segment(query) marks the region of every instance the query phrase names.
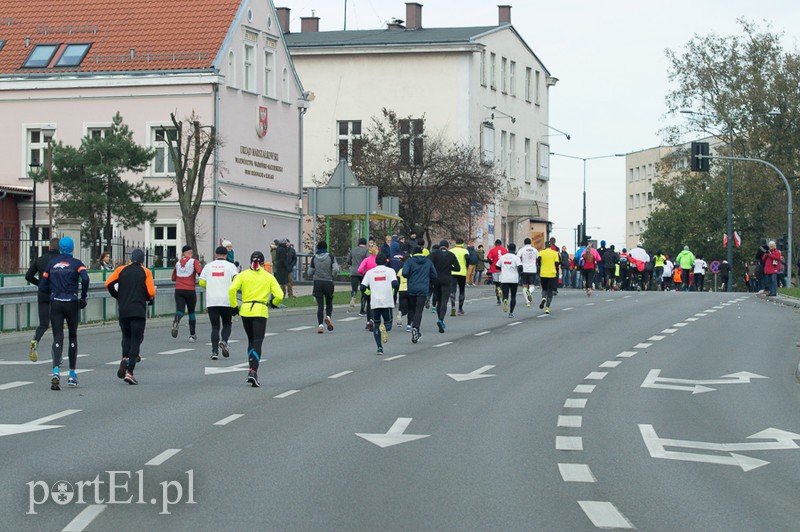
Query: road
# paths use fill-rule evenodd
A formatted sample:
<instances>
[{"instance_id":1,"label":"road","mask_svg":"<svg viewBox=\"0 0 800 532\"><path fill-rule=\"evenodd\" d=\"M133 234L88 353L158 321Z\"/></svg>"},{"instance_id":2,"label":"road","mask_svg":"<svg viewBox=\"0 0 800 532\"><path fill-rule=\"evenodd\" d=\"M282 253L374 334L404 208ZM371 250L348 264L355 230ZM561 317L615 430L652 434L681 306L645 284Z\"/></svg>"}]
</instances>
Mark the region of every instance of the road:
<instances>
[{"instance_id":1,"label":"road","mask_svg":"<svg viewBox=\"0 0 800 532\"><path fill-rule=\"evenodd\" d=\"M338 307L334 314L335 331L318 336L314 316L307 312L275 312L268 322L260 389L246 387L242 325L234 325L232 357L210 361L205 316L200 316L197 343L188 343L185 329L173 340L167 319L149 321L137 386L126 385L115 376L120 337L115 326L85 327L79 332L80 387L50 392L48 363L27 362L28 332L0 335L0 450L4 465L0 483L3 530L593 530L597 528L636 528L642 530L790 530L799 522L796 488L800 472L800 393L793 373L797 365L797 311L765 302L749 294L681 293L597 293L590 299L577 290L561 290L548 317L537 308L518 307L512 320L499 311L489 288L469 288L465 317L447 318L447 332L439 334L429 311L424 315L422 340L414 346L405 330L394 330L381 358L362 320Z\"/></svg>"}]
</instances>

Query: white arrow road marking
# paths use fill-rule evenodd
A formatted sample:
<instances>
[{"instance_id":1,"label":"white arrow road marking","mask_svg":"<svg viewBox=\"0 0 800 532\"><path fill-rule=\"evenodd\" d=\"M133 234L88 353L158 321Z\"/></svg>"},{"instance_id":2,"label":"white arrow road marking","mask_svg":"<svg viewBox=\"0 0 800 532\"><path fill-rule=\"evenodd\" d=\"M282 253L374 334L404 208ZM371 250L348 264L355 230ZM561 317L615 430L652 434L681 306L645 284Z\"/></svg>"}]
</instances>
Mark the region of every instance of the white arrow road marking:
<instances>
[{"instance_id":1,"label":"white arrow road marking","mask_svg":"<svg viewBox=\"0 0 800 532\"><path fill-rule=\"evenodd\" d=\"M775 440L755 443L717 443L683 440L665 439L659 438L652 425L646 424L639 424L640 433L651 456L657 458L728 465L740 467L746 472L768 464L769 462L738 454L737 451L780 450L796 449L800 447L795 440L800 439L800 435L774 428L770 428L747 437L750 439ZM667 451L664 447L673 447L716 451L729 454L727 456L673 451Z\"/></svg>"},{"instance_id":2,"label":"white arrow road marking","mask_svg":"<svg viewBox=\"0 0 800 532\"><path fill-rule=\"evenodd\" d=\"M453 379L458 382L460 382L484 378L497 376L493 374L484 374L484 372L492 369L497 366L492 365L488 365L480 368L469 373L465 374L446 374Z\"/></svg>"},{"instance_id":3,"label":"white arrow road marking","mask_svg":"<svg viewBox=\"0 0 800 532\"><path fill-rule=\"evenodd\" d=\"M49 355L36 362L32 362L28 360L14 360L8 361L0 360L0 365L37 365L48 364L52 365L52 360ZM78 354L77 357L79 358L89 356L88 354Z\"/></svg>"},{"instance_id":4,"label":"white arrow road marking","mask_svg":"<svg viewBox=\"0 0 800 532\"><path fill-rule=\"evenodd\" d=\"M15 382L11 382L4 384L0 385L0 390L6 390L11 389L34 383L31 381L13 381Z\"/></svg>"},{"instance_id":5,"label":"white arrow road marking","mask_svg":"<svg viewBox=\"0 0 800 532\"><path fill-rule=\"evenodd\" d=\"M223 367L204 367L204 375L211 375L229 373L240 371L244 371L249 369L249 362L245 362L233 366Z\"/></svg>"},{"instance_id":6,"label":"white arrow road marking","mask_svg":"<svg viewBox=\"0 0 800 532\"><path fill-rule=\"evenodd\" d=\"M191 351L194 351L194 348L177 348L179 349L175 349L157 353L160 355L167 355L178 354Z\"/></svg>"},{"instance_id":7,"label":"white arrow road marking","mask_svg":"<svg viewBox=\"0 0 800 532\"><path fill-rule=\"evenodd\" d=\"M382 448L384 448L399 444L413 441L429 437L429 435L425 435L403 434L413 419L402 417L397 419L386 434L356 433L355 435L368 441Z\"/></svg>"},{"instance_id":8,"label":"white arrow road marking","mask_svg":"<svg viewBox=\"0 0 800 532\"><path fill-rule=\"evenodd\" d=\"M69 409L58 413L21 424L0 424L0 436L12 435L51 429L56 428L62 428L64 425L46 425L45 423L82 411L78 409Z\"/></svg>"},{"instance_id":9,"label":"white arrow road marking","mask_svg":"<svg viewBox=\"0 0 800 532\"><path fill-rule=\"evenodd\" d=\"M641 386L645 388L653 388L683 391L690 391L694 394L709 392L717 390L706 385L740 384L745 383L749 384L752 379L759 378L768 378L760 375L744 371L730 374L722 376L718 379L711 379L703 380L660 377L661 369L654 369L649 372Z\"/></svg>"}]
</instances>

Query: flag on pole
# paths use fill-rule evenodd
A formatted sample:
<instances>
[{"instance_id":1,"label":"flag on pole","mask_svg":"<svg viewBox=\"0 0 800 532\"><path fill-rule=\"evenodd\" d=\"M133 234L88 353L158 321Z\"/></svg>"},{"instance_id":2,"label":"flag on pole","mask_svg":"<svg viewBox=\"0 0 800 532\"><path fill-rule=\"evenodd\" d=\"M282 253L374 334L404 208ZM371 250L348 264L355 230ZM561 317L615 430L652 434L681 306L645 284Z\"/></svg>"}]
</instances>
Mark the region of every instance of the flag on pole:
<instances>
[{"instance_id":1,"label":"flag on pole","mask_svg":"<svg viewBox=\"0 0 800 532\"><path fill-rule=\"evenodd\" d=\"M737 248L741 247L741 238L739 234L735 231L733 233L734 244Z\"/></svg>"},{"instance_id":2,"label":"flag on pole","mask_svg":"<svg viewBox=\"0 0 800 532\"><path fill-rule=\"evenodd\" d=\"M724 234L723 237L723 248L727 248L728 240L727 234Z\"/></svg>"}]
</instances>

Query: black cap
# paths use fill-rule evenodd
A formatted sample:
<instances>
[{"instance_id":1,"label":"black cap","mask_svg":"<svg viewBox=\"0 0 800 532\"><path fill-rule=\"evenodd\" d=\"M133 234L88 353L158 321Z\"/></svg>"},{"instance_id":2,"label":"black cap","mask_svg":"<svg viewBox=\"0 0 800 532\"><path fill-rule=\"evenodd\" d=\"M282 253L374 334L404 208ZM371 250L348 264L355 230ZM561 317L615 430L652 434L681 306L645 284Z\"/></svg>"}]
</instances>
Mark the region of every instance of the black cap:
<instances>
[{"instance_id":1,"label":"black cap","mask_svg":"<svg viewBox=\"0 0 800 532\"><path fill-rule=\"evenodd\" d=\"M316 249L319 250L327 250L328 247L326 242L325 241L321 241L317 243Z\"/></svg>"},{"instance_id":2,"label":"black cap","mask_svg":"<svg viewBox=\"0 0 800 532\"><path fill-rule=\"evenodd\" d=\"M367 242L366 238L362 237L358 239L358 245L366 245L367 243Z\"/></svg>"},{"instance_id":3,"label":"black cap","mask_svg":"<svg viewBox=\"0 0 800 532\"><path fill-rule=\"evenodd\" d=\"M182 253L189 251L194 249L189 245L187 244L182 247Z\"/></svg>"},{"instance_id":4,"label":"black cap","mask_svg":"<svg viewBox=\"0 0 800 532\"><path fill-rule=\"evenodd\" d=\"M449 248L449 242L446 240L441 240L439 244L440 249L441 248L443 247L445 248Z\"/></svg>"},{"instance_id":5,"label":"black cap","mask_svg":"<svg viewBox=\"0 0 800 532\"><path fill-rule=\"evenodd\" d=\"M413 249L412 254L419 254L423 253L423 249L419 246L417 246Z\"/></svg>"},{"instance_id":6,"label":"black cap","mask_svg":"<svg viewBox=\"0 0 800 532\"><path fill-rule=\"evenodd\" d=\"M260 251L254 251L251 255L250 259L251 263L254 262L259 262L257 263L262 264L266 261L265 260L264 254Z\"/></svg>"},{"instance_id":7,"label":"black cap","mask_svg":"<svg viewBox=\"0 0 800 532\"><path fill-rule=\"evenodd\" d=\"M215 251L216 255L227 255L227 251L226 247L222 246L218 246Z\"/></svg>"},{"instance_id":8,"label":"black cap","mask_svg":"<svg viewBox=\"0 0 800 532\"><path fill-rule=\"evenodd\" d=\"M143 250L137 248L132 251L131 256L131 262L136 263L142 264L144 262L145 256Z\"/></svg>"}]
</instances>

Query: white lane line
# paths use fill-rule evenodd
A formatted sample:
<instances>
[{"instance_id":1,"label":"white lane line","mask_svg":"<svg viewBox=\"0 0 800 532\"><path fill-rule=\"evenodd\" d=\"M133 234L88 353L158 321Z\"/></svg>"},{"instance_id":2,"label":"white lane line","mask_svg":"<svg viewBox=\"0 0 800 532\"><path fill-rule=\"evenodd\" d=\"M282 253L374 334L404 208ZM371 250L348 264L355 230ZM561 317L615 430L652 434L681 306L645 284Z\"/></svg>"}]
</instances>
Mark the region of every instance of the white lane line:
<instances>
[{"instance_id":1,"label":"white lane line","mask_svg":"<svg viewBox=\"0 0 800 532\"><path fill-rule=\"evenodd\" d=\"M196 350L193 348L177 348L179 349L175 349L157 353L160 355L169 355L182 353Z\"/></svg>"},{"instance_id":2,"label":"white lane line","mask_svg":"<svg viewBox=\"0 0 800 532\"><path fill-rule=\"evenodd\" d=\"M272 398L278 399L282 399L290 396L299 392L299 390L289 390L285 392L275 396Z\"/></svg>"},{"instance_id":3,"label":"white lane line","mask_svg":"<svg viewBox=\"0 0 800 532\"><path fill-rule=\"evenodd\" d=\"M707 314L702 312L701 313L697 313L693 316L702 317L707 316Z\"/></svg>"},{"instance_id":4,"label":"white lane line","mask_svg":"<svg viewBox=\"0 0 800 532\"><path fill-rule=\"evenodd\" d=\"M571 451L582 451L583 449L582 437L578 437L556 436L556 442L555 444L556 450Z\"/></svg>"},{"instance_id":5,"label":"white lane line","mask_svg":"<svg viewBox=\"0 0 800 532\"><path fill-rule=\"evenodd\" d=\"M633 351L625 351L620 353L615 357L624 358L629 358L634 356L639 352Z\"/></svg>"},{"instance_id":6,"label":"white lane line","mask_svg":"<svg viewBox=\"0 0 800 532\"><path fill-rule=\"evenodd\" d=\"M574 482L595 483L596 479L588 465L584 464L560 463L558 465L562 478L566 482Z\"/></svg>"},{"instance_id":7,"label":"white lane line","mask_svg":"<svg viewBox=\"0 0 800 532\"><path fill-rule=\"evenodd\" d=\"M45 424L51 421L77 413L82 410L76 409L69 409L47 416L25 423L25 425L40 425Z\"/></svg>"},{"instance_id":8,"label":"white lane line","mask_svg":"<svg viewBox=\"0 0 800 532\"><path fill-rule=\"evenodd\" d=\"M390 357L381 359L384 361L391 361L399 359L404 357L407 355L398 355Z\"/></svg>"},{"instance_id":9,"label":"white lane line","mask_svg":"<svg viewBox=\"0 0 800 532\"><path fill-rule=\"evenodd\" d=\"M243 414L233 414L214 423L213 425L218 426L224 426L239 418L243 417Z\"/></svg>"},{"instance_id":10,"label":"white lane line","mask_svg":"<svg viewBox=\"0 0 800 532\"><path fill-rule=\"evenodd\" d=\"M240 342L240 340L228 340L227 344L231 344ZM209 342L205 343L206 346L210 346L213 345ZM274 334L276 333L271 333ZM266 337L266 334L265 335Z\"/></svg>"},{"instance_id":11,"label":"white lane line","mask_svg":"<svg viewBox=\"0 0 800 532\"><path fill-rule=\"evenodd\" d=\"M264 336L266 337L275 336L279 334L277 333L265 333Z\"/></svg>"},{"instance_id":12,"label":"white lane line","mask_svg":"<svg viewBox=\"0 0 800 532\"><path fill-rule=\"evenodd\" d=\"M582 416L559 415L557 422L557 427L572 428L581 428L582 424Z\"/></svg>"},{"instance_id":13,"label":"white lane line","mask_svg":"<svg viewBox=\"0 0 800 532\"><path fill-rule=\"evenodd\" d=\"M578 503L588 517L596 527L609 529L616 528L630 529L634 527L626 517L610 502L592 501L578 501Z\"/></svg>"},{"instance_id":14,"label":"white lane line","mask_svg":"<svg viewBox=\"0 0 800 532\"><path fill-rule=\"evenodd\" d=\"M721 306L715 306L711 308L715 309L722 309L725 307L720 305ZM727 305L726 303L725 305Z\"/></svg>"},{"instance_id":15,"label":"white lane line","mask_svg":"<svg viewBox=\"0 0 800 532\"><path fill-rule=\"evenodd\" d=\"M580 409L585 408L588 400L586 399L579 399L571 398L566 400L564 404L564 408L573 408Z\"/></svg>"},{"instance_id":16,"label":"white lane line","mask_svg":"<svg viewBox=\"0 0 800 532\"><path fill-rule=\"evenodd\" d=\"M34 383L31 381L13 381L15 382L11 382L4 384L0 385L0 390L6 390Z\"/></svg>"},{"instance_id":17,"label":"white lane line","mask_svg":"<svg viewBox=\"0 0 800 532\"><path fill-rule=\"evenodd\" d=\"M364 319L364 317L349 317L347 318L339 319L336 321L341 322L347 322L354 321L362 319Z\"/></svg>"},{"instance_id":18,"label":"white lane line","mask_svg":"<svg viewBox=\"0 0 800 532\"><path fill-rule=\"evenodd\" d=\"M490 332L492 331L481 331L483 332L475 333L474 336L481 336L492 333Z\"/></svg>"},{"instance_id":19,"label":"white lane line","mask_svg":"<svg viewBox=\"0 0 800 532\"><path fill-rule=\"evenodd\" d=\"M665 337L666 336L659 335L655 335L649 338L648 337L648 341L659 341L664 339Z\"/></svg>"},{"instance_id":20,"label":"white lane line","mask_svg":"<svg viewBox=\"0 0 800 532\"><path fill-rule=\"evenodd\" d=\"M86 529L98 515L104 511L107 505L97 504L89 505L80 512L61 532L81 532Z\"/></svg>"},{"instance_id":21,"label":"white lane line","mask_svg":"<svg viewBox=\"0 0 800 532\"><path fill-rule=\"evenodd\" d=\"M595 305L595 303L586 303L585 306L591 306Z\"/></svg>"},{"instance_id":22,"label":"white lane line","mask_svg":"<svg viewBox=\"0 0 800 532\"><path fill-rule=\"evenodd\" d=\"M336 379L350 374L354 372L352 370L348 370L329 376L328 379Z\"/></svg>"},{"instance_id":23,"label":"white lane line","mask_svg":"<svg viewBox=\"0 0 800 532\"><path fill-rule=\"evenodd\" d=\"M562 309L562 311L567 311L575 309L572 307L567 307L567 308Z\"/></svg>"},{"instance_id":24,"label":"white lane line","mask_svg":"<svg viewBox=\"0 0 800 532\"><path fill-rule=\"evenodd\" d=\"M105 365L110 365L119 366L120 364L121 359L114 361L105 363ZM141 357L141 358L137 363L147 360L145 357Z\"/></svg>"},{"instance_id":25,"label":"white lane line","mask_svg":"<svg viewBox=\"0 0 800 532\"><path fill-rule=\"evenodd\" d=\"M613 302L616 300L612 299L606 299L604 301L609 302Z\"/></svg>"},{"instance_id":26,"label":"white lane line","mask_svg":"<svg viewBox=\"0 0 800 532\"><path fill-rule=\"evenodd\" d=\"M598 367L605 368L615 368L622 363L620 362L622 361L607 361L603 363Z\"/></svg>"},{"instance_id":27,"label":"white lane line","mask_svg":"<svg viewBox=\"0 0 800 532\"><path fill-rule=\"evenodd\" d=\"M688 325L688 323L682 322L678 323L673 324L673 327L677 327L680 328L684 327Z\"/></svg>"},{"instance_id":28,"label":"white lane line","mask_svg":"<svg viewBox=\"0 0 800 532\"><path fill-rule=\"evenodd\" d=\"M648 348L652 346L652 343L640 343L634 346L632 346L636 349L644 349Z\"/></svg>"},{"instance_id":29,"label":"white lane line","mask_svg":"<svg viewBox=\"0 0 800 532\"><path fill-rule=\"evenodd\" d=\"M313 328L310 326L298 326L300 327L296 327L287 329L287 331L291 331L294 332L306 330Z\"/></svg>"},{"instance_id":30,"label":"white lane line","mask_svg":"<svg viewBox=\"0 0 800 532\"><path fill-rule=\"evenodd\" d=\"M678 329L674 328L668 328L661 331L661 332L665 334L673 334L673 333L677 332Z\"/></svg>"},{"instance_id":31,"label":"white lane line","mask_svg":"<svg viewBox=\"0 0 800 532\"><path fill-rule=\"evenodd\" d=\"M607 372L592 372L586 376L584 380L601 380L605 378L607 374Z\"/></svg>"},{"instance_id":32,"label":"white lane line","mask_svg":"<svg viewBox=\"0 0 800 532\"><path fill-rule=\"evenodd\" d=\"M161 453L143 465L148 466L158 466L162 464L172 457L179 453L182 449L168 449Z\"/></svg>"},{"instance_id":33,"label":"white lane line","mask_svg":"<svg viewBox=\"0 0 800 532\"><path fill-rule=\"evenodd\" d=\"M521 324L522 322L520 321L516 321L518 322L513 322L508 324L509 327L515 326Z\"/></svg>"},{"instance_id":34,"label":"white lane line","mask_svg":"<svg viewBox=\"0 0 800 532\"><path fill-rule=\"evenodd\" d=\"M582 384L581 385L577 385L573 391L575 393L592 393L596 387L596 385L592 385Z\"/></svg>"},{"instance_id":35,"label":"white lane line","mask_svg":"<svg viewBox=\"0 0 800 532\"><path fill-rule=\"evenodd\" d=\"M450 345L454 342L445 342L438 344L432 346L435 348L437 348L445 346Z\"/></svg>"},{"instance_id":36,"label":"white lane line","mask_svg":"<svg viewBox=\"0 0 800 532\"><path fill-rule=\"evenodd\" d=\"M707 313L713 313L717 311L714 309L707 309L702 312Z\"/></svg>"},{"instance_id":37,"label":"white lane line","mask_svg":"<svg viewBox=\"0 0 800 532\"><path fill-rule=\"evenodd\" d=\"M694 317L689 317L688 319L687 317L685 321L689 322L693 322L698 320L700 318Z\"/></svg>"},{"instance_id":38,"label":"white lane line","mask_svg":"<svg viewBox=\"0 0 800 532\"><path fill-rule=\"evenodd\" d=\"M632 297L631 295L627 295L622 298L628 298Z\"/></svg>"}]
</instances>

